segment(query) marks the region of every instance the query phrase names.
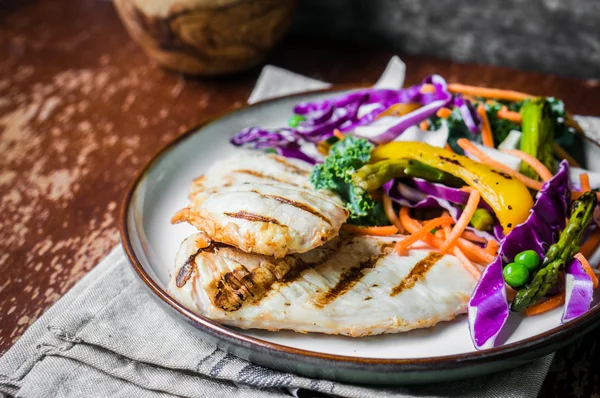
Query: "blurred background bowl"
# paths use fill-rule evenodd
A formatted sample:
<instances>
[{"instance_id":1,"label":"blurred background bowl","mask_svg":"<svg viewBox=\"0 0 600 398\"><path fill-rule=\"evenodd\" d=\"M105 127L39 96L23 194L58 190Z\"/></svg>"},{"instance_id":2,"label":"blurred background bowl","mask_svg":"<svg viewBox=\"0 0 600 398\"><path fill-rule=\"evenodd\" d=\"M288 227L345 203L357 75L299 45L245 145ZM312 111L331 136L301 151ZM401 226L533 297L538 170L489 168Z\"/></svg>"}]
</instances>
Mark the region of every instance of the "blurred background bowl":
<instances>
[{"instance_id":1,"label":"blurred background bowl","mask_svg":"<svg viewBox=\"0 0 600 398\"><path fill-rule=\"evenodd\" d=\"M189 74L211 76L232 73L247 69L260 63L270 49L280 42L289 29L296 6L296 0L114 0L117 11L131 37L144 49L149 56L166 68Z\"/></svg>"}]
</instances>

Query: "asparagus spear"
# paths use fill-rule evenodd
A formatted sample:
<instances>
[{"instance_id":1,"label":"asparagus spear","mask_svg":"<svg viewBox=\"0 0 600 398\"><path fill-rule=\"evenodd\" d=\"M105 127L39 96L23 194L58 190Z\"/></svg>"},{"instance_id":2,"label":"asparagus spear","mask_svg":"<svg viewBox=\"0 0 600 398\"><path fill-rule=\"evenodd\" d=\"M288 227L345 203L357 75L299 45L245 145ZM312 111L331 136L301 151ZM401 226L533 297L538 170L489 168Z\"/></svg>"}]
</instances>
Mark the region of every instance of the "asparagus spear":
<instances>
[{"instance_id":1,"label":"asparagus spear","mask_svg":"<svg viewBox=\"0 0 600 398\"><path fill-rule=\"evenodd\" d=\"M552 245L548 250L541 266L527 286L517 292L511 307L511 311L519 311L529 306L534 304L548 293L556 283L558 279L559 273L564 267L566 261L575 255L578 251L582 233L592 219L598 201L595 193L588 192L583 194L580 198L573 203L571 216L565 228L560 235L558 242Z\"/></svg>"},{"instance_id":2,"label":"asparagus spear","mask_svg":"<svg viewBox=\"0 0 600 398\"><path fill-rule=\"evenodd\" d=\"M520 111L522 122L522 135L520 145L520 150L533 156L542 162L552 173L555 170L553 153L554 135L554 124L552 118L552 113L551 104L544 98L538 98L524 104ZM539 179L538 175L531 167L522 162L520 170L521 173L533 179Z\"/></svg>"},{"instance_id":3,"label":"asparagus spear","mask_svg":"<svg viewBox=\"0 0 600 398\"><path fill-rule=\"evenodd\" d=\"M394 178L411 177L421 178L429 181L441 183L451 186L461 186L465 184L458 178L448 173L426 165L417 161L408 159L386 159L373 164L369 164L365 165L356 171L352 178L354 185L368 191L372 191L378 188L386 182Z\"/></svg>"}]
</instances>

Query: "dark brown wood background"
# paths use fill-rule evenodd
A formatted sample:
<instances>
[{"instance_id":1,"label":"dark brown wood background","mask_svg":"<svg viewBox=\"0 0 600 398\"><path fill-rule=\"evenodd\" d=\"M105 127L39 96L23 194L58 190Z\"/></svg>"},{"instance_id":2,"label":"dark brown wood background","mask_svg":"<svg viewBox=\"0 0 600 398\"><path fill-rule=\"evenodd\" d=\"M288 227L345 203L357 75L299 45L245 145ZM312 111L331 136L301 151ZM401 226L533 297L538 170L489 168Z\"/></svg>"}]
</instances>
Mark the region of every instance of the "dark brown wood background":
<instances>
[{"instance_id":1,"label":"dark brown wood background","mask_svg":"<svg viewBox=\"0 0 600 398\"><path fill-rule=\"evenodd\" d=\"M137 169L163 146L186 130L227 109L244 105L261 68L234 76L210 80L185 77L159 69L129 38L122 27L110 2L97 0L45 1L28 1L0 2L0 353L8 349L22 333L118 243L117 209L125 188ZM600 115L600 84L596 81L583 81L483 66L458 64L432 58L404 56L408 69L407 83L415 83L430 72L440 73L450 81L494 86L560 97L574 114ZM385 49L322 41L313 41L291 38L284 42L271 56L268 62L316 78L336 83L373 83L393 53ZM597 330L578 342L559 352L541 394L550 397L597 397L600 393L600 338Z\"/></svg>"}]
</instances>

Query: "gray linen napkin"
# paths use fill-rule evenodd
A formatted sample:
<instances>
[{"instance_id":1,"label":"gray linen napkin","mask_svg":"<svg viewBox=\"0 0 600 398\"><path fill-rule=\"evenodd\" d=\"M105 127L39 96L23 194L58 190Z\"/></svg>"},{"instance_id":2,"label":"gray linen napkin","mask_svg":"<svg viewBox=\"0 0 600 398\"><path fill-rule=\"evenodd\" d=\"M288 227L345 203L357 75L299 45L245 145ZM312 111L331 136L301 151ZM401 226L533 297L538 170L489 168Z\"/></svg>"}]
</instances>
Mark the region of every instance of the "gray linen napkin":
<instances>
[{"instance_id":1,"label":"gray linen napkin","mask_svg":"<svg viewBox=\"0 0 600 398\"><path fill-rule=\"evenodd\" d=\"M385 387L356 386L328 381L311 379L260 367L226 353L201 339L186 326L175 321L152 300L133 274L121 247L115 249L25 332L13 347L0 358L0 393L24 397L172 397L259 397L314 396L318 394L348 397L532 397L537 395L553 357L548 356L507 372L464 381L427 386ZM256 88L262 98L286 94L279 89L286 81L284 70L267 66ZM396 84L402 84L404 65L397 58L390 63ZM382 86L394 85L389 68L378 84ZM600 119L580 118L581 122L595 123L594 132L600 131ZM326 83L310 80L310 87L315 88ZM268 76L273 72L279 77L274 80Z\"/></svg>"}]
</instances>

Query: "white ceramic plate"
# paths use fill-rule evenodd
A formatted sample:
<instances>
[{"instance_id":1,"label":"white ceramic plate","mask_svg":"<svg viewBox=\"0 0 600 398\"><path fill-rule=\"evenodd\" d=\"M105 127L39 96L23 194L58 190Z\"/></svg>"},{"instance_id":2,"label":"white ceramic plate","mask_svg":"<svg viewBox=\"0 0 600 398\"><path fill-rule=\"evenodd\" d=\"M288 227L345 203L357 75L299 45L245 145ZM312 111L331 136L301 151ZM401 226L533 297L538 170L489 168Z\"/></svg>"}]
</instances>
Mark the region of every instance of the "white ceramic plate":
<instances>
[{"instance_id":1,"label":"white ceramic plate","mask_svg":"<svg viewBox=\"0 0 600 398\"><path fill-rule=\"evenodd\" d=\"M582 333L600 320L599 296L595 297L592 310L584 316L565 325L560 325L561 309L534 317L522 317L512 313L498 341L503 346L479 352L474 349L468 331L466 316L460 316L452 322L441 323L434 327L399 334L357 338L288 332L246 331L220 326L188 311L164 293L177 250L184 239L195 231L193 227L183 224L171 225L170 220L174 213L187 205L190 183L214 162L240 151L229 144L229 138L247 126L279 127L286 124L294 105L299 102L339 94L341 91L329 90L324 92L309 93L267 101L236 111L192 131L170 145L146 166L132 185L131 190L124 202L122 216L122 238L134 269L159 301L166 303L169 312L180 315L174 322L185 320L192 324L209 339L227 350L265 365L317 376L355 381L357 371L366 382L393 382L400 383L449 379L506 368L553 350ZM586 141L586 154L590 160L600 155L598 147ZM333 364L341 369L335 375L325 369ZM386 378L386 372L396 375ZM402 370L406 377L397 374Z\"/></svg>"}]
</instances>

